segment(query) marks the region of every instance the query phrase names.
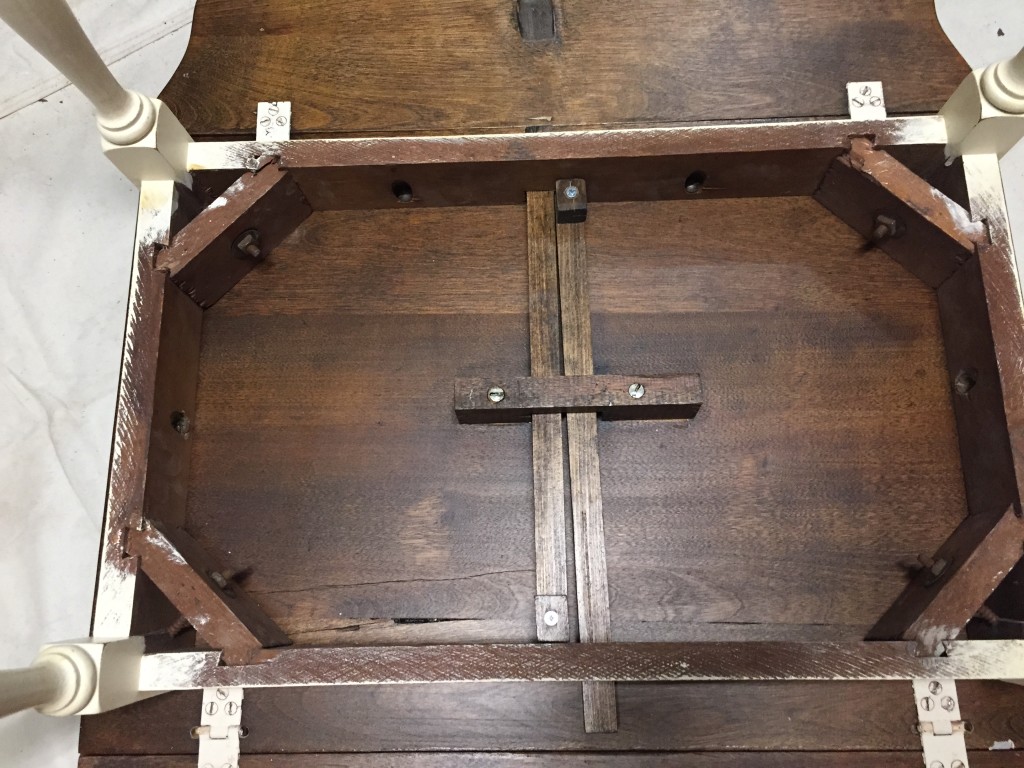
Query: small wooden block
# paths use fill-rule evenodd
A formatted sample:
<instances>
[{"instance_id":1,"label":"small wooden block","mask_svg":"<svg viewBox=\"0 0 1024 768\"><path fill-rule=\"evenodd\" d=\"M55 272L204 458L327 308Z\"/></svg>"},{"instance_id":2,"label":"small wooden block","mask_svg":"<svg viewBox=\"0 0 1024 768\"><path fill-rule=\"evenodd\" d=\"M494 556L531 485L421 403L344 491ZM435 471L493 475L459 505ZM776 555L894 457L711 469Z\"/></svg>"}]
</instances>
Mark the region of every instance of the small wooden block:
<instances>
[{"instance_id":1,"label":"small wooden block","mask_svg":"<svg viewBox=\"0 0 1024 768\"><path fill-rule=\"evenodd\" d=\"M556 211L556 219L558 224L568 224L585 222L587 215L587 205L586 182L582 179L557 180L555 193Z\"/></svg>"},{"instance_id":2,"label":"small wooden block","mask_svg":"<svg viewBox=\"0 0 1024 768\"><path fill-rule=\"evenodd\" d=\"M225 574L225 569L190 536L184 530L165 528L149 521L145 530L131 530L128 542L128 554L140 557L140 567L175 607L195 629L200 638L214 648L223 650L224 661L228 664L249 664L262 648L289 645L291 641L239 586L229 583L227 587L219 585L214 574Z\"/></svg>"},{"instance_id":3,"label":"small wooden block","mask_svg":"<svg viewBox=\"0 0 1024 768\"><path fill-rule=\"evenodd\" d=\"M455 412L461 423L508 423L529 420L534 414L596 412L606 419L658 419L693 418L700 408L703 398L700 377L691 373L668 377L642 377L615 375L537 377L516 377L508 379L460 379L455 381ZM490 394L500 391L501 399L495 403Z\"/></svg>"},{"instance_id":4,"label":"small wooden block","mask_svg":"<svg viewBox=\"0 0 1024 768\"><path fill-rule=\"evenodd\" d=\"M554 15L553 0L518 0L518 20L520 33L524 41L531 42L543 42L555 40Z\"/></svg>"},{"instance_id":5,"label":"small wooden block","mask_svg":"<svg viewBox=\"0 0 1024 768\"><path fill-rule=\"evenodd\" d=\"M171 279L198 304L205 308L213 305L312 213L312 209L291 175L271 161L254 173L246 173L176 235L169 246L157 254L156 267L169 273ZM249 231L257 233L258 255L248 255L237 247L240 239Z\"/></svg>"}]
</instances>

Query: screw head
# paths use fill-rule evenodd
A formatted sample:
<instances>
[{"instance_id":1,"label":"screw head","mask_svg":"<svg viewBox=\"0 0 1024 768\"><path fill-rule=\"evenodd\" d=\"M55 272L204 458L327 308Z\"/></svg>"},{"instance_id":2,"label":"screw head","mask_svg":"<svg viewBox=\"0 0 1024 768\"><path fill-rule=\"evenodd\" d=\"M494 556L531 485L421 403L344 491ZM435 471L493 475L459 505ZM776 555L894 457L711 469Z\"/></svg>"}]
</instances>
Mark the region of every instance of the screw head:
<instances>
[{"instance_id":1,"label":"screw head","mask_svg":"<svg viewBox=\"0 0 1024 768\"><path fill-rule=\"evenodd\" d=\"M863 85L860 89L860 94L865 96L869 96L872 92L871 86L867 85Z\"/></svg>"},{"instance_id":2,"label":"screw head","mask_svg":"<svg viewBox=\"0 0 1024 768\"><path fill-rule=\"evenodd\" d=\"M634 383L629 385L628 392L629 396L634 399L640 399L644 397L645 393L645 386L639 383Z\"/></svg>"},{"instance_id":3,"label":"screw head","mask_svg":"<svg viewBox=\"0 0 1024 768\"><path fill-rule=\"evenodd\" d=\"M940 761L934 761L929 764L929 768L945 768L944 764Z\"/></svg>"},{"instance_id":4,"label":"screw head","mask_svg":"<svg viewBox=\"0 0 1024 768\"><path fill-rule=\"evenodd\" d=\"M564 188L564 193L565 197L571 200L577 198L579 194L579 189L574 185L570 185Z\"/></svg>"},{"instance_id":5,"label":"screw head","mask_svg":"<svg viewBox=\"0 0 1024 768\"><path fill-rule=\"evenodd\" d=\"M932 711L935 706L935 702L933 698L929 697L924 697L920 703L921 709L925 711Z\"/></svg>"},{"instance_id":6,"label":"screw head","mask_svg":"<svg viewBox=\"0 0 1024 768\"><path fill-rule=\"evenodd\" d=\"M956 704L954 699L949 696L944 696L940 702L943 709L947 711L951 711L955 708Z\"/></svg>"},{"instance_id":7,"label":"screw head","mask_svg":"<svg viewBox=\"0 0 1024 768\"><path fill-rule=\"evenodd\" d=\"M929 683L928 690L934 695L941 693L942 689L941 683L937 681L933 681Z\"/></svg>"},{"instance_id":8,"label":"screw head","mask_svg":"<svg viewBox=\"0 0 1024 768\"><path fill-rule=\"evenodd\" d=\"M215 693L216 697L221 700L226 700L228 697L228 692L222 688L218 688Z\"/></svg>"},{"instance_id":9,"label":"screw head","mask_svg":"<svg viewBox=\"0 0 1024 768\"><path fill-rule=\"evenodd\" d=\"M960 760L954 760L951 764L950 768L966 768L964 763Z\"/></svg>"},{"instance_id":10,"label":"screw head","mask_svg":"<svg viewBox=\"0 0 1024 768\"><path fill-rule=\"evenodd\" d=\"M505 393L504 389L498 386L494 386L489 389L487 395L489 400L494 403L498 403L505 399Z\"/></svg>"},{"instance_id":11,"label":"screw head","mask_svg":"<svg viewBox=\"0 0 1024 768\"><path fill-rule=\"evenodd\" d=\"M214 715L218 712L219 708L218 704L215 702L208 702L205 707L205 713L208 715Z\"/></svg>"},{"instance_id":12,"label":"screw head","mask_svg":"<svg viewBox=\"0 0 1024 768\"><path fill-rule=\"evenodd\" d=\"M554 627L558 624L559 620L559 616L557 612L553 610L548 610L543 617L544 624L549 627Z\"/></svg>"},{"instance_id":13,"label":"screw head","mask_svg":"<svg viewBox=\"0 0 1024 768\"><path fill-rule=\"evenodd\" d=\"M877 96L872 96L869 102L871 106L878 107L882 105L882 99Z\"/></svg>"}]
</instances>

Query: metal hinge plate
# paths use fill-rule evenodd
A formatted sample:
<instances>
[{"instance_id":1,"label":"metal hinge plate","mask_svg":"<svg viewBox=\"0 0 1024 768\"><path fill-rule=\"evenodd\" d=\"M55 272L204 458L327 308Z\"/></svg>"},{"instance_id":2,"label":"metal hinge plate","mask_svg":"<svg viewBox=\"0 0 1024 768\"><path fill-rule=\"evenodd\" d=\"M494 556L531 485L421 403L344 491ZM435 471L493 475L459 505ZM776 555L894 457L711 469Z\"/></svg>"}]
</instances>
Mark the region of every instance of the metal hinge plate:
<instances>
[{"instance_id":1,"label":"metal hinge plate","mask_svg":"<svg viewBox=\"0 0 1024 768\"><path fill-rule=\"evenodd\" d=\"M879 120L888 118L885 104L882 83L878 81L847 82L848 105L851 118L855 120Z\"/></svg>"},{"instance_id":2,"label":"metal hinge plate","mask_svg":"<svg viewBox=\"0 0 1024 768\"><path fill-rule=\"evenodd\" d=\"M955 681L950 679L922 679L912 681L924 756L924 763L927 768L969 768L964 733Z\"/></svg>"},{"instance_id":3,"label":"metal hinge plate","mask_svg":"<svg viewBox=\"0 0 1024 768\"><path fill-rule=\"evenodd\" d=\"M257 112L257 124L256 139L260 142L271 142L286 141L290 139L291 117L291 102L259 102Z\"/></svg>"},{"instance_id":4,"label":"metal hinge plate","mask_svg":"<svg viewBox=\"0 0 1024 768\"><path fill-rule=\"evenodd\" d=\"M192 731L199 738L198 764L200 768L238 768L240 747L241 714L244 689L239 687L204 688L201 721L201 725Z\"/></svg>"}]
</instances>

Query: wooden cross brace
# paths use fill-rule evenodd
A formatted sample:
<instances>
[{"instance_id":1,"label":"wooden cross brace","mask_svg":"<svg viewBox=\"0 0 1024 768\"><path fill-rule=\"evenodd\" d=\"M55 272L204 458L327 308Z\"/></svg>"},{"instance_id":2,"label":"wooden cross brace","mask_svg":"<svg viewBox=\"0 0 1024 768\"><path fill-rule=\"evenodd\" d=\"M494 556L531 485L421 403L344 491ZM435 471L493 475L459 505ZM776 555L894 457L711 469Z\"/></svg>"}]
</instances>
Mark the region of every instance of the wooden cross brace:
<instances>
[{"instance_id":1,"label":"wooden cross brace","mask_svg":"<svg viewBox=\"0 0 1024 768\"><path fill-rule=\"evenodd\" d=\"M611 634L596 418L694 418L702 403L701 378L692 374L661 377L594 375L584 222L587 214L586 184L582 179L557 181L555 192L529 192L527 196L531 377L458 380L455 384L455 412L462 423L532 422L537 589L536 610L538 640L548 642L570 641L563 468L563 413L567 423L579 635L580 642L610 642ZM609 733L618 729L614 682L583 683L585 731Z\"/></svg>"}]
</instances>

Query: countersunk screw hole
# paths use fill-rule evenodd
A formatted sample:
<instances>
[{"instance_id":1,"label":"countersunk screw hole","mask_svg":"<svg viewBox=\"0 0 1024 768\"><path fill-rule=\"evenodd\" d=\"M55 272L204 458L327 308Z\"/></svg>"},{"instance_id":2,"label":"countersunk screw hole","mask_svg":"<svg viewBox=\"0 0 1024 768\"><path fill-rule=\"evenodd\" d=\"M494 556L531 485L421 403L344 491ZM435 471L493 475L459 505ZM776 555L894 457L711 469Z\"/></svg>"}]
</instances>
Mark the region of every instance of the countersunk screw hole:
<instances>
[{"instance_id":1,"label":"countersunk screw hole","mask_svg":"<svg viewBox=\"0 0 1024 768\"><path fill-rule=\"evenodd\" d=\"M171 413L170 422L173 429L179 434L183 436L188 436L191 429L191 422L187 415L181 411L175 411Z\"/></svg>"},{"instance_id":2,"label":"countersunk screw hole","mask_svg":"<svg viewBox=\"0 0 1024 768\"><path fill-rule=\"evenodd\" d=\"M689 194L698 194L703 190L707 177L703 171L698 170L691 173L686 179L684 183L685 191Z\"/></svg>"},{"instance_id":3,"label":"countersunk screw hole","mask_svg":"<svg viewBox=\"0 0 1024 768\"><path fill-rule=\"evenodd\" d=\"M392 192L397 200L402 203L408 203L414 201L414 196L412 188L406 181L399 180L392 183Z\"/></svg>"},{"instance_id":4,"label":"countersunk screw hole","mask_svg":"<svg viewBox=\"0 0 1024 768\"><path fill-rule=\"evenodd\" d=\"M960 370L955 376L953 384L955 392L961 396L967 396L977 383L978 371L973 368L966 368Z\"/></svg>"}]
</instances>

